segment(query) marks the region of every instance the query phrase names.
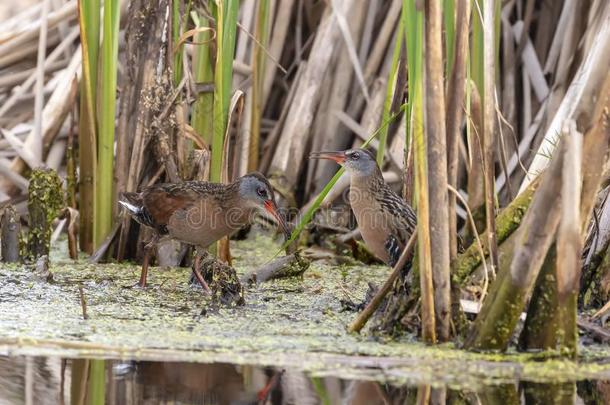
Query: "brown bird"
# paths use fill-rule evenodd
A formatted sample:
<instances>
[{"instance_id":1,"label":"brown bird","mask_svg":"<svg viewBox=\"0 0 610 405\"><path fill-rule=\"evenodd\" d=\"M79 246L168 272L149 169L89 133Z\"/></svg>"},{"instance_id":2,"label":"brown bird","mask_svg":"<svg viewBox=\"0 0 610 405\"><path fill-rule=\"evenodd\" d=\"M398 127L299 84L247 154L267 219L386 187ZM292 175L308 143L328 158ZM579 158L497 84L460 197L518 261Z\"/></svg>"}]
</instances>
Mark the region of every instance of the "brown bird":
<instances>
[{"instance_id":1,"label":"brown bird","mask_svg":"<svg viewBox=\"0 0 610 405\"><path fill-rule=\"evenodd\" d=\"M146 188L139 193L123 193L119 202L138 223L154 229L153 239L145 246L145 253L139 285L145 287L148 268L148 254L151 248L155 246L161 238L171 238L204 249L213 243L252 222L255 212L267 212L275 218L285 235L289 232L286 223L279 213L275 201L273 189L266 178L261 173L250 173L229 184L212 183L203 181L189 181L181 183L157 184ZM193 271L204 289L209 290L198 270L199 255L198 254Z\"/></svg>"},{"instance_id":2,"label":"brown bird","mask_svg":"<svg viewBox=\"0 0 610 405\"><path fill-rule=\"evenodd\" d=\"M309 158L332 160L343 166L350 175L350 185L349 200L364 242L373 254L390 266L395 266L404 248L416 226L416 216L412 208L385 183L380 169L376 162L374 155L370 151L363 149L350 149L345 151L335 152L313 152Z\"/></svg>"}]
</instances>

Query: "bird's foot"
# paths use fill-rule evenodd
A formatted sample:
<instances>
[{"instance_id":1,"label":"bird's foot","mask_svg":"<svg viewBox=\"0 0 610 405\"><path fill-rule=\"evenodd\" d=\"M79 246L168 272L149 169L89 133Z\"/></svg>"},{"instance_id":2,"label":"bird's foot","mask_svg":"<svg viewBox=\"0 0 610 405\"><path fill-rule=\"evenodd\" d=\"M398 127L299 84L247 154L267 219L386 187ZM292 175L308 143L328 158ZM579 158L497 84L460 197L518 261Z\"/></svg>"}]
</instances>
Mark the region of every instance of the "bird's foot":
<instances>
[{"instance_id":1,"label":"bird's foot","mask_svg":"<svg viewBox=\"0 0 610 405\"><path fill-rule=\"evenodd\" d=\"M244 304L242 287L236 272L234 268L224 263L209 255L202 260L198 257L195 258L195 262L193 266L193 273L190 280L191 284L199 284L211 296L213 301L226 306L235 305L242 305Z\"/></svg>"}]
</instances>

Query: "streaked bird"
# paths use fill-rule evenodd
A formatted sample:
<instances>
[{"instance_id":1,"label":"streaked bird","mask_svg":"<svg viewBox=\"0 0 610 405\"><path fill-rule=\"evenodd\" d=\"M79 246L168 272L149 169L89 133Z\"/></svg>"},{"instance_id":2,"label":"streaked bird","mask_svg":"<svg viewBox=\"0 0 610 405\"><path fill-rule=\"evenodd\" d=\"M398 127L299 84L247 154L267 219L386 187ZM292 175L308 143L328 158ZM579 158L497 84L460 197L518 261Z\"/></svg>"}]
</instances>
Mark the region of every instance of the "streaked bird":
<instances>
[{"instance_id":1,"label":"streaked bird","mask_svg":"<svg viewBox=\"0 0 610 405\"><path fill-rule=\"evenodd\" d=\"M363 149L350 149L345 151L333 152L313 152L309 158L332 160L343 166L350 175L350 185L349 200L364 242L372 253L388 265L395 266L405 246L416 227L416 216L412 208L385 183L380 169L376 162L374 155L370 151Z\"/></svg>"}]
</instances>

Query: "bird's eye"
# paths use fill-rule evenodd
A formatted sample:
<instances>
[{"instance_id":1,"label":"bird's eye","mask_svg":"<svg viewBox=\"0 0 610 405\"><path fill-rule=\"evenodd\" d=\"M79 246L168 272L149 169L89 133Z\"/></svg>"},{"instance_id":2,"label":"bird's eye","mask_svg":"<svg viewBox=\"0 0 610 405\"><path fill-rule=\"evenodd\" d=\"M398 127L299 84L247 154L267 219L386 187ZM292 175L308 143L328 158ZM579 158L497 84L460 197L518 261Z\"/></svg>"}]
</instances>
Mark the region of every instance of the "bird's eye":
<instances>
[{"instance_id":1,"label":"bird's eye","mask_svg":"<svg viewBox=\"0 0 610 405\"><path fill-rule=\"evenodd\" d=\"M266 190L264 188L260 187L256 189L258 196L265 198L266 198Z\"/></svg>"},{"instance_id":2,"label":"bird's eye","mask_svg":"<svg viewBox=\"0 0 610 405\"><path fill-rule=\"evenodd\" d=\"M358 160L360 157L360 153L358 152L354 152L351 154L351 158L354 160Z\"/></svg>"}]
</instances>

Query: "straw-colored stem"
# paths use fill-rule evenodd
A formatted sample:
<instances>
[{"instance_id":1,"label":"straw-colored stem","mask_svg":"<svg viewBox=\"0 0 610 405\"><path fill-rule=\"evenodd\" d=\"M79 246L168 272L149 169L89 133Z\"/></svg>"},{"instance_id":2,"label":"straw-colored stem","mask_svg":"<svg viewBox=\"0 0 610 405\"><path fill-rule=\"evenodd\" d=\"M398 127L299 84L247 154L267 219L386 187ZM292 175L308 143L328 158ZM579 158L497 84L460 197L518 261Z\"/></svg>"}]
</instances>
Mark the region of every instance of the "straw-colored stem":
<instances>
[{"instance_id":1,"label":"straw-colored stem","mask_svg":"<svg viewBox=\"0 0 610 405\"><path fill-rule=\"evenodd\" d=\"M443 342L449 340L450 306L450 276L449 231L447 177L446 131L445 124L445 102L443 77L442 20L441 5L440 0L427 0L425 10L425 46L426 52L425 63L426 115L425 136L427 144L429 202L431 215L429 220L432 257L432 272L434 288L436 327L438 339Z\"/></svg>"},{"instance_id":2,"label":"straw-colored stem","mask_svg":"<svg viewBox=\"0 0 610 405\"><path fill-rule=\"evenodd\" d=\"M486 0L484 12L484 42L483 63L484 67L483 78L483 143L483 167L485 190L485 200L486 226L488 233L491 263L496 270L498 265L497 239L495 221L495 181L494 160L495 138L494 134L495 130L495 67L496 65L495 60L496 56L495 47L495 0Z\"/></svg>"}]
</instances>

